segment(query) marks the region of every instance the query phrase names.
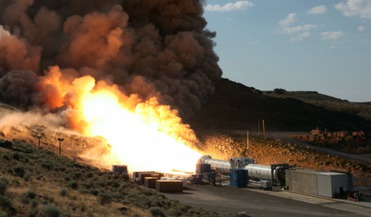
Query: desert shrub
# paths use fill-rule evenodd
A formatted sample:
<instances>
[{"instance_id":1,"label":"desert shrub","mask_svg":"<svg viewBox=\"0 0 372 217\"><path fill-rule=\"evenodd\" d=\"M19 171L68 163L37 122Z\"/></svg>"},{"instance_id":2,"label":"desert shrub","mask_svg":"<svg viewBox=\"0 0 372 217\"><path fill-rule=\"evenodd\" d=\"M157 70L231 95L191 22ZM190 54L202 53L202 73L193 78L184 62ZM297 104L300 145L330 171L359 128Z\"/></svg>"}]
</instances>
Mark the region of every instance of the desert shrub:
<instances>
[{"instance_id":1,"label":"desert shrub","mask_svg":"<svg viewBox=\"0 0 372 217\"><path fill-rule=\"evenodd\" d=\"M111 195L110 195L106 193L100 193L98 196L99 203L102 205L108 204L112 202L112 198Z\"/></svg>"},{"instance_id":2,"label":"desert shrub","mask_svg":"<svg viewBox=\"0 0 372 217\"><path fill-rule=\"evenodd\" d=\"M68 190L64 188L60 190L59 195L63 197L68 195Z\"/></svg>"},{"instance_id":3,"label":"desert shrub","mask_svg":"<svg viewBox=\"0 0 372 217\"><path fill-rule=\"evenodd\" d=\"M151 207L149 210L152 216L155 217L166 217L166 216L162 210L158 207Z\"/></svg>"},{"instance_id":4,"label":"desert shrub","mask_svg":"<svg viewBox=\"0 0 372 217\"><path fill-rule=\"evenodd\" d=\"M51 170L53 167L50 161L43 161L41 164L42 167L48 170Z\"/></svg>"},{"instance_id":5,"label":"desert shrub","mask_svg":"<svg viewBox=\"0 0 372 217\"><path fill-rule=\"evenodd\" d=\"M29 204L30 203L30 199L24 195L23 195L20 200L21 202L21 203L25 204Z\"/></svg>"},{"instance_id":6,"label":"desert shrub","mask_svg":"<svg viewBox=\"0 0 372 217\"><path fill-rule=\"evenodd\" d=\"M31 209L28 214L28 217L37 217L38 215L38 210L36 209Z\"/></svg>"},{"instance_id":7,"label":"desert shrub","mask_svg":"<svg viewBox=\"0 0 372 217\"><path fill-rule=\"evenodd\" d=\"M25 181L29 181L32 175L32 173L28 171L25 171L25 173L23 179Z\"/></svg>"},{"instance_id":8,"label":"desert shrub","mask_svg":"<svg viewBox=\"0 0 372 217\"><path fill-rule=\"evenodd\" d=\"M110 180L109 185L114 188L118 188L120 185L120 183L116 181L111 181Z\"/></svg>"},{"instance_id":9,"label":"desert shrub","mask_svg":"<svg viewBox=\"0 0 372 217\"><path fill-rule=\"evenodd\" d=\"M71 181L67 183L67 186L73 189L77 189L78 187L78 183L75 181Z\"/></svg>"},{"instance_id":10,"label":"desert shrub","mask_svg":"<svg viewBox=\"0 0 372 217\"><path fill-rule=\"evenodd\" d=\"M6 191L7 186L7 182L3 181L5 180L0 180L0 195L4 195Z\"/></svg>"},{"instance_id":11,"label":"desert shrub","mask_svg":"<svg viewBox=\"0 0 372 217\"><path fill-rule=\"evenodd\" d=\"M30 201L31 208L36 208L38 204L37 200L34 199Z\"/></svg>"},{"instance_id":12,"label":"desert shrub","mask_svg":"<svg viewBox=\"0 0 372 217\"><path fill-rule=\"evenodd\" d=\"M46 217L60 217L61 213L58 207L55 206L57 205L52 204L48 204L44 206L40 211L41 214Z\"/></svg>"},{"instance_id":13,"label":"desert shrub","mask_svg":"<svg viewBox=\"0 0 372 217\"><path fill-rule=\"evenodd\" d=\"M21 156L20 158L20 153L19 152L15 152L12 154L12 158L15 160L20 160Z\"/></svg>"},{"instance_id":14,"label":"desert shrub","mask_svg":"<svg viewBox=\"0 0 372 217\"><path fill-rule=\"evenodd\" d=\"M25 173L25 171L23 167L16 167L14 170L15 175L20 177L23 178Z\"/></svg>"},{"instance_id":15,"label":"desert shrub","mask_svg":"<svg viewBox=\"0 0 372 217\"><path fill-rule=\"evenodd\" d=\"M88 189L92 188L93 184L94 183L90 180L86 181L83 183L83 186L87 189Z\"/></svg>"},{"instance_id":16,"label":"desert shrub","mask_svg":"<svg viewBox=\"0 0 372 217\"><path fill-rule=\"evenodd\" d=\"M152 197L152 201L151 204L152 206L156 206L165 208L169 208L171 206L171 202L170 201L166 199L162 199L157 197Z\"/></svg>"},{"instance_id":17,"label":"desert shrub","mask_svg":"<svg viewBox=\"0 0 372 217\"><path fill-rule=\"evenodd\" d=\"M137 199L132 199L132 203L137 206L143 208L147 208L151 207L151 205L152 201L147 197L139 197L138 195Z\"/></svg>"},{"instance_id":18,"label":"desert shrub","mask_svg":"<svg viewBox=\"0 0 372 217\"><path fill-rule=\"evenodd\" d=\"M173 208L169 210L169 214L173 216L182 216L184 213L180 210L176 208Z\"/></svg>"},{"instance_id":19,"label":"desert shrub","mask_svg":"<svg viewBox=\"0 0 372 217\"><path fill-rule=\"evenodd\" d=\"M25 195L29 198L31 199L35 199L36 197L36 193L34 191L30 190L28 191L27 191Z\"/></svg>"},{"instance_id":20,"label":"desert shrub","mask_svg":"<svg viewBox=\"0 0 372 217\"><path fill-rule=\"evenodd\" d=\"M120 174L120 179L124 180L125 181L129 181L130 179L130 178L129 174L125 173L121 173L123 174Z\"/></svg>"},{"instance_id":21,"label":"desert shrub","mask_svg":"<svg viewBox=\"0 0 372 217\"><path fill-rule=\"evenodd\" d=\"M123 195L119 192L114 192L113 194L112 192L112 197L116 199L120 199Z\"/></svg>"},{"instance_id":22,"label":"desert shrub","mask_svg":"<svg viewBox=\"0 0 372 217\"><path fill-rule=\"evenodd\" d=\"M86 178L90 178L94 177L94 173L90 172L89 172L85 174Z\"/></svg>"},{"instance_id":23,"label":"desert shrub","mask_svg":"<svg viewBox=\"0 0 372 217\"><path fill-rule=\"evenodd\" d=\"M6 153L3 153L2 156L3 159L6 160L10 160L10 156Z\"/></svg>"},{"instance_id":24,"label":"desert shrub","mask_svg":"<svg viewBox=\"0 0 372 217\"><path fill-rule=\"evenodd\" d=\"M11 207L12 203L11 203L10 199L3 195L0 195L0 207L3 207L1 208L7 209Z\"/></svg>"},{"instance_id":25,"label":"desert shrub","mask_svg":"<svg viewBox=\"0 0 372 217\"><path fill-rule=\"evenodd\" d=\"M25 204L29 204L31 200L36 198L36 193L34 191L30 190L28 191L22 196L21 201L21 202Z\"/></svg>"},{"instance_id":26,"label":"desert shrub","mask_svg":"<svg viewBox=\"0 0 372 217\"><path fill-rule=\"evenodd\" d=\"M100 192L99 190L95 189L91 189L90 192L90 194L97 196Z\"/></svg>"},{"instance_id":27,"label":"desert shrub","mask_svg":"<svg viewBox=\"0 0 372 217\"><path fill-rule=\"evenodd\" d=\"M97 185L103 187L105 187L107 185L107 181L105 177L99 177L96 182Z\"/></svg>"}]
</instances>

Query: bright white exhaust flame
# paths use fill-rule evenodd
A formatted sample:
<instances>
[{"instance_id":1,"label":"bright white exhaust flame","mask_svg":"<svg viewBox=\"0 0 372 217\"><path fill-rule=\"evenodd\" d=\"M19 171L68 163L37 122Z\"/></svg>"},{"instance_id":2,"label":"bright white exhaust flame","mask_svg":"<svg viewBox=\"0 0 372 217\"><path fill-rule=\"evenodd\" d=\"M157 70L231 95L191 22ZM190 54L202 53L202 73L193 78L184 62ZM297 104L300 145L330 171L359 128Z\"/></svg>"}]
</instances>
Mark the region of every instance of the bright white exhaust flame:
<instances>
[{"instance_id":1,"label":"bright white exhaust flame","mask_svg":"<svg viewBox=\"0 0 372 217\"><path fill-rule=\"evenodd\" d=\"M120 163L128 165L130 171L141 170L154 170L164 172L169 172L176 170L191 172L195 170L195 164L202 155L188 146L197 141L197 140L191 129L189 129L187 125L183 124L175 111L171 110L169 106L159 105L154 97L148 101L135 104L132 110L126 108L126 103L133 101L131 97L127 97L119 91L116 86L111 86L103 82L96 83L94 79L90 76L86 76L73 80L72 85L67 85L62 82L58 86L62 97L59 98L66 103L66 98L70 108L66 110L66 116L70 121L73 128L78 129L88 136L101 136L107 139L112 148L111 150L112 159L119 159ZM192 141L187 141L182 138L182 134L191 134ZM49 75L54 77L59 75L58 71L55 67ZM53 80L54 84L59 79L49 79L45 77L44 84L49 86L48 82ZM106 166L112 162L105 162ZM111 159L106 156L102 159ZM53 102L59 104L59 102Z\"/></svg>"}]
</instances>

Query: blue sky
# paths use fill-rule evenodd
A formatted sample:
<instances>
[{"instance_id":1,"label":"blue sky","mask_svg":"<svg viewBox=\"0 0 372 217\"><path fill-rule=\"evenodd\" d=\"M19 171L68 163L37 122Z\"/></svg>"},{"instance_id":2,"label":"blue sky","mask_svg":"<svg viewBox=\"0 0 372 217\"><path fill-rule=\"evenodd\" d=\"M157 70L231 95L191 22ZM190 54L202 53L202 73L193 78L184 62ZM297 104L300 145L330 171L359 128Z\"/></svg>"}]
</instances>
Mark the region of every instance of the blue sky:
<instances>
[{"instance_id":1,"label":"blue sky","mask_svg":"<svg viewBox=\"0 0 372 217\"><path fill-rule=\"evenodd\" d=\"M276 88L283 88L289 91L316 91L320 93L355 102L371 101L371 0L251 0L247 1L227 0L206 0L204 8L204 16L208 23L207 28L217 32L215 51L220 58L219 64L223 71L223 77L260 90L272 90Z\"/></svg>"}]
</instances>

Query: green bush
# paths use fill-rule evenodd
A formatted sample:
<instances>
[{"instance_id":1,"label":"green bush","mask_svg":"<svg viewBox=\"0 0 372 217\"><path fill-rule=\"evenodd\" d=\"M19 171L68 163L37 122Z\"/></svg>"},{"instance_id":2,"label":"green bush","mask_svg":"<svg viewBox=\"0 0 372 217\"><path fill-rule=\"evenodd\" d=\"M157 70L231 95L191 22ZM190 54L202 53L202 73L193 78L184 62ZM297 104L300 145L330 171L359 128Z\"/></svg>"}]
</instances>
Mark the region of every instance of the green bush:
<instances>
[{"instance_id":1,"label":"green bush","mask_svg":"<svg viewBox=\"0 0 372 217\"><path fill-rule=\"evenodd\" d=\"M90 192L91 194L96 196L101 192L99 190L95 189L91 189Z\"/></svg>"},{"instance_id":2,"label":"green bush","mask_svg":"<svg viewBox=\"0 0 372 217\"><path fill-rule=\"evenodd\" d=\"M88 189L92 188L93 184L94 183L90 180L88 180L84 182L83 185L86 189Z\"/></svg>"},{"instance_id":3,"label":"green bush","mask_svg":"<svg viewBox=\"0 0 372 217\"><path fill-rule=\"evenodd\" d=\"M65 176L64 179L64 181L68 182L69 181L72 179L68 176Z\"/></svg>"},{"instance_id":4,"label":"green bush","mask_svg":"<svg viewBox=\"0 0 372 217\"><path fill-rule=\"evenodd\" d=\"M38 210L36 209L31 209L28 214L28 217L37 217L38 213Z\"/></svg>"},{"instance_id":5,"label":"green bush","mask_svg":"<svg viewBox=\"0 0 372 217\"><path fill-rule=\"evenodd\" d=\"M68 195L68 190L63 188L63 189L60 190L59 195L63 197Z\"/></svg>"},{"instance_id":6,"label":"green bush","mask_svg":"<svg viewBox=\"0 0 372 217\"><path fill-rule=\"evenodd\" d=\"M12 204L9 198L6 197L2 195L0 195L0 207L3 207L1 208L7 209L11 207L12 205Z\"/></svg>"},{"instance_id":7,"label":"green bush","mask_svg":"<svg viewBox=\"0 0 372 217\"><path fill-rule=\"evenodd\" d=\"M166 216L162 210L158 207L151 207L149 210L152 216L157 217L166 217Z\"/></svg>"},{"instance_id":8,"label":"green bush","mask_svg":"<svg viewBox=\"0 0 372 217\"><path fill-rule=\"evenodd\" d=\"M12 158L15 160L20 160L20 153L19 152L15 152L12 154Z\"/></svg>"},{"instance_id":9,"label":"green bush","mask_svg":"<svg viewBox=\"0 0 372 217\"><path fill-rule=\"evenodd\" d=\"M31 199L35 199L36 197L36 193L34 191L30 190L27 192L26 191L26 196Z\"/></svg>"},{"instance_id":10,"label":"green bush","mask_svg":"<svg viewBox=\"0 0 372 217\"><path fill-rule=\"evenodd\" d=\"M34 199L30 201L31 208L36 208L38 204L37 200Z\"/></svg>"},{"instance_id":11,"label":"green bush","mask_svg":"<svg viewBox=\"0 0 372 217\"><path fill-rule=\"evenodd\" d=\"M15 175L20 177L23 178L25 173L25 172L24 168L19 166L20 167L16 167L14 170Z\"/></svg>"},{"instance_id":12,"label":"green bush","mask_svg":"<svg viewBox=\"0 0 372 217\"><path fill-rule=\"evenodd\" d=\"M112 198L111 195L110 195L106 193L100 193L98 196L99 203L102 205L108 204L112 202Z\"/></svg>"},{"instance_id":13,"label":"green bush","mask_svg":"<svg viewBox=\"0 0 372 217\"><path fill-rule=\"evenodd\" d=\"M10 158L8 154L4 153L3 152L2 157L4 160L10 160Z\"/></svg>"},{"instance_id":14,"label":"green bush","mask_svg":"<svg viewBox=\"0 0 372 217\"><path fill-rule=\"evenodd\" d=\"M48 204L46 205L40 210L41 214L42 214L46 217L60 217L61 213L58 207L55 206L57 205L52 204Z\"/></svg>"},{"instance_id":15,"label":"green bush","mask_svg":"<svg viewBox=\"0 0 372 217\"><path fill-rule=\"evenodd\" d=\"M49 170L53 169L53 167L52 163L48 161L45 161L41 163L41 166L46 169Z\"/></svg>"},{"instance_id":16,"label":"green bush","mask_svg":"<svg viewBox=\"0 0 372 217\"><path fill-rule=\"evenodd\" d=\"M6 191L7 185L7 183L5 181L1 180L0 181L0 195L4 195Z\"/></svg>"},{"instance_id":17,"label":"green bush","mask_svg":"<svg viewBox=\"0 0 372 217\"><path fill-rule=\"evenodd\" d=\"M78 187L78 183L75 181L72 181L68 182L67 186L73 189L77 189Z\"/></svg>"},{"instance_id":18,"label":"green bush","mask_svg":"<svg viewBox=\"0 0 372 217\"><path fill-rule=\"evenodd\" d=\"M30 199L25 195L22 196L20 201L24 204L26 204L26 205L30 203Z\"/></svg>"},{"instance_id":19,"label":"green bush","mask_svg":"<svg viewBox=\"0 0 372 217\"><path fill-rule=\"evenodd\" d=\"M26 171L23 178L24 181L29 181L32 175L32 173L31 173L27 171Z\"/></svg>"}]
</instances>

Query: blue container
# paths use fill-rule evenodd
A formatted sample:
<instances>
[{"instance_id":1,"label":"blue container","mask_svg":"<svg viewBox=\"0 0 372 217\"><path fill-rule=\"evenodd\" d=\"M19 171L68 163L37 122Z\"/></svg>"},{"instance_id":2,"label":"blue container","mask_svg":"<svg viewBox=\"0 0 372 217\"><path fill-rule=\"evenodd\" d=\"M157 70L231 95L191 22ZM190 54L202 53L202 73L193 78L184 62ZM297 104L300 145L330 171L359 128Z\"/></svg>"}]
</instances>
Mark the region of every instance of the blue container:
<instances>
[{"instance_id":1,"label":"blue container","mask_svg":"<svg viewBox=\"0 0 372 217\"><path fill-rule=\"evenodd\" d=\"M248 178L248 170L240 169L231 169L229 174L230 178Z\"/></svg>"},{"instance_id":2,"label":"blue container","mask_svg":"<svg viewBox=\"0 0 372 217\"><path fill-rule=\"evenodd\" d=\"M231 169L230 172L229 176L230 178L230 186L234 187L243 188L241 187L246 187L248 183L248 171L243 169Z\"/></svg>"}]
</instances>

